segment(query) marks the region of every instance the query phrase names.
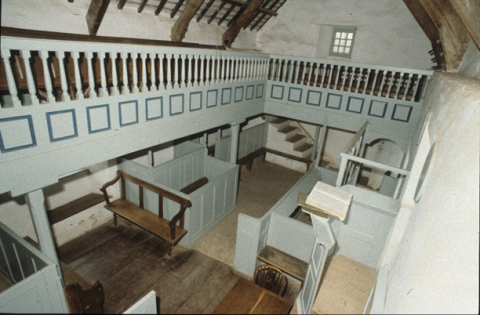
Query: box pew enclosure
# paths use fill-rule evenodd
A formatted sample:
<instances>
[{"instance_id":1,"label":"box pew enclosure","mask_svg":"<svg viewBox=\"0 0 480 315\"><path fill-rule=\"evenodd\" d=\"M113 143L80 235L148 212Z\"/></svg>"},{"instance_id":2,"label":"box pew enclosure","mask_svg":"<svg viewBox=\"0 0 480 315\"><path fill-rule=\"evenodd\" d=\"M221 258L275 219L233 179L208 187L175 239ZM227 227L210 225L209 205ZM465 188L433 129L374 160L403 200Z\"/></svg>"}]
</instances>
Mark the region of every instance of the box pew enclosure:
<instances>
[{"instance_id":1,"label":"box pew enclosure","mask_svg":"<svg viewBox=\"0 0 480 315\"><path fill-rule=\"evenodd\" d=\"M422 111L423 95L432 72L317 59L209 49L161 47L133 41L129 44L26 38L2 36L0 79L0 171L8 180L0 182L0 193L9 193L14 197L25 195L38 196L30 210L33 216L43 218L34 222L35 230L45 231L40 242L42 252L37 251L12 233L2 232L1 268L11 276L14 286L0 293L0 311L8 311L29 294L43 305L45 312L66 312L62 283L41 188L57 183L59 177L100 162L118 159L118 170L189 201L193 205L185 210L183 228L187 232L177 243L189 248L236 208L239 167L236 162L266 146L266 123L239 133L240 124L253 117L272 115L322 126L322 133L316 140L320 154L325 145L325 132L329 127L356 133L352 142L342 154L342 164L338 172L318 167L320 155L304 176L266 215L259 219L239 215L234 268L248 276L252 275L262 248L269 245L307 265L303 280L291 280L303 282L301 297L298 301L302 312L310 311L326 255L341 254L375 268L395 215L408 171L364 159L364 146L382 138L395 142L403 152L407 151L412 132ZM329 219L333 240L328 235L319 243L312 227L290 216L298 206L298 193L308 193L319 180L347 191L354 196L349 214L344 222ZM128 158L129 154L223 126L231 126L232 136L219 139L215 157L208 156L206 146L186 141L175 146L173 160L154 167L141 165ZM160 208L158 195L127 180L125 187L125 200L157 217L163 208L163 219L170 221L179 213L181 205L164 197ZM355 187L362 166L397 174L400 178L388 185L389 197ZM7 268L15 264L24 266L24 281ZM17 258L7 246L6 238L23 254ZM193 191L189 188L199 182L204 184ZM37 270L26 266L35 260ZM29 285L47 287L30 290ZM30 312L27 304L18 309ZM47 279L43 273L56 272Z\"/></svg>"}]
</instances>

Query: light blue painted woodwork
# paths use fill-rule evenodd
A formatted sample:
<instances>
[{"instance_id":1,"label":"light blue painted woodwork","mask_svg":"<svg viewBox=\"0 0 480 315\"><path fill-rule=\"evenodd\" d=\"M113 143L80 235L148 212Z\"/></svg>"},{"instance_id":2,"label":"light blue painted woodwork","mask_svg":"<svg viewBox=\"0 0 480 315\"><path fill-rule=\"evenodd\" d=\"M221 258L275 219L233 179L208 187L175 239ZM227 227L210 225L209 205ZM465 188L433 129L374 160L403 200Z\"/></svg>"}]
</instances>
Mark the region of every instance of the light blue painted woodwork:
<instances>
[{"instance_id":1,"label":"light blue painted woodwork","mask_svg":"<svg viewBox=\"0 0 480 315\"><path fill-rule=\"evenodd\" d=\"M37 145L36 140L35 132L31 115L27 115L23 116L20 116L8 118L0 118L0 152L5 153L17 150L20 150L36 146Z\"/></svg>"},{"instance_id":2,"label":"light blue painted woodwork","mask_svg":"<svg viewBox=\"0 0 480 315\"><path fill-rule=\"evenodd\" d=\"M239 133L239 137L238 154L237 159L240 159L253 152L263 147L263 143L265 135L265 126L266 122L244 130ZM230 161L230 147L231 137L227 136L216 140L215 147L215 158L219 159L223 161Z\"/></svg>"},{"instance_id":3,"label":"light blue painted woodwork","mask_svg":"<svg viewBox=\"0 0 480 315\"><path fill-rule=\"evenodd\" d=\"M48 127L50 139L51 142L64 140L78 136L76 117L74 108L70 110L59 111L46 113Z\"/></svg>"},{"instance_id":4,"label":"light blue painted woodwork","mask_svg":"<svg viewBox=\"0 0 480 315\"><path fill-rule=\"evenodd\" d=\"M129 160L123 159L119 165L119 169L153 184L188 198L192 203L192 207L185 212L185 228L189 231L180 242L181 246L191 247L236 208L236 192L238 188L238 165L218 160L207 155L207 149L202 145L190 142L185 142L176 146L177 158L155 167L146 167ZM144 189L144 208L158 215L158 195ZM209 179L209 183L187 196L183 194L178 190L204 176ZM164 217L169 220L179 211L179 205L169 200L164 199L163 207ZM139 190L138 185L127 182L126 191L127 199L135 204L139 205Z\"/></svg>"},{"instance_id":5,"label":"light blue painted woodwork","mask_svg":"<svg viewBox=\"0 0 480 315\"><path fill-rule=\"evenodd\" d=\"M67 313L66 303L64 297L62 284L57 272L56 265L50 261L47 257L0 222L0 267L15 285L0 293L0 313Z\"/></svg>"},{"instance_id":6,"label":"light blue painted woodwork","mask_svg":"<svg viewBox=\"0 0 480 315\"><path fill-rule=\"evenodd\" d=\"M376 193L350 185L340 187L353 195L352 203L348 214L345 221L341 222L337 219L333 218L331 224L337 244L335 250L335 254L343 255L373 268L377 268L387 238L394 221L400 205L398 200Z\"/></svg>"},{"instance_id":7,"label":"light blue painted woodwork","mask_svg":"<svg viewBox=\"0 0 480 315\"><path fill-rule=\"evenodd\" d=\"M138 101L133 101L121 102L118 104L119 118L119 123L120 127L122 127L138 123L139 122L138 111Z\"/></svg>"},{"instance_id":8,"label":"light blue painted woodwork","mask_svg":"<svg viewBox=\"0 0 480 315\"><path fill-rule=\"evenodd\" d=\"M163 97L155 97L151 98L146 98L145 103L146 121L161 118L163 117Z\"/></svg>"}]
</instances>

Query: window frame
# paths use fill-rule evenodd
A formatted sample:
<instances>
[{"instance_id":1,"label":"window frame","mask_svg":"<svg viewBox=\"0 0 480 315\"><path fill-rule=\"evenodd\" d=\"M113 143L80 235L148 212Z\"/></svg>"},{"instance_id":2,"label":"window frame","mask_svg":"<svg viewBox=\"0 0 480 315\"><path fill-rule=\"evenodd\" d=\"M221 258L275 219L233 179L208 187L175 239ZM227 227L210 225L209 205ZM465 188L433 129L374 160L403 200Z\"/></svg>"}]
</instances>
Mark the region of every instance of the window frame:
<instances>
[{"instance_id":1,"label":"window frame","mask_svg":"<svg viewBox=\"0 0 480 315\"><path fill-rule=\"evenodd\" d=\"M334 26L329 53L330 56L333 56L346 58L350 58L352 54L354 44L356 35L356 27L336 26ZM351 42L349 46L346 45L346 43L342 45L336 45L335 42L337 38L337 36L336 38L337 33L343 33L341 32L346 32L347 34L347 38L344 40L349 40L348 38L348 33L352 34ZM348 53L342 52L335 52L334 49L335 46L339 47L350 48ZM341 40L341 38L338 39Z\"/></svg>"}]
</instances>

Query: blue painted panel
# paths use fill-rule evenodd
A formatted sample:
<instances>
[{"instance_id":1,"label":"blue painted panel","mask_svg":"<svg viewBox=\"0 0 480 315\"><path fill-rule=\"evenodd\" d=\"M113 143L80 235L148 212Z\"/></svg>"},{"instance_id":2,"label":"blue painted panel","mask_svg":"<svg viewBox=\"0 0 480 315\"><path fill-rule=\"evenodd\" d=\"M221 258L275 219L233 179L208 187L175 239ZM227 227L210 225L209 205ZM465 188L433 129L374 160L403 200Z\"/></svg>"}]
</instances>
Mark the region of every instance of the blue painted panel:
<instances>
[{"instance_id":1,"label":"blue painted panel","mask_svg":"<svg viewBox=\"0 0 480 315\"><path fill-rule=\"evenodd\" d=\"M85 108L87 112L88 128L90 134L105 131L111 129L110 114L109 105L106 104L102 105L98 105Z\"/></svg>"},{"instance_id":2,"label":"blue painted panel","mask_svg":"<svg viewBox=\"0 0 480 315\"><path fill-rule=\"evenodd\" d=\"M355 97L349 97L348 103L347 106L347 111L350 112L357 113L361 114L363 109L364 99Z\"/></svg>"},{"instance_id":3,"label":"blue painted panel","mask_svg":"<svg viewBox=\"0 0 480 315\"><path fill-rule=\"evenodd\" d=\"M181 114L184 112L184 95L183 93L181 94L170 95L170 114L171 116Z\"/></svg>"},{"instance_id":4,"label":"blue painted panel","mask_svg":"<svg viewBox=\"0 0 480 315\"><path fill-rule=\"evenodd\" d=\"M163 97L156 97L154 98L150 98L146 99L145 103L146 111L146 121L161 118L163 117Z\"/></svg>"},{"instance_id":5,"label":"blue painted panel","mask_svg":"<svg viewBox=\"0 0 480 315\"><path fill-rule=\"evenodd\" d=\"M326 107L329 108L340 110L341 109L342 95L335 94L331 93L328 93Z\"/></svg>"},{"instance_id":6,"label":"blue painted panel","mask_svg":"<svg viewBox=\"0 0 480 315\"><path fill-rule=\"evenodd\" d=\"M69 110L50 112L46 113L47 122L49 133L50 141L52 142L64 140L79 136L78 135L75 111L73 108Z\"/></svg>"},{"instance_id":7,"label":"blue painted panel","mask_svg":"<svg viewBox=\"0 0 480 315\"><path fill-rule=\"evenodd\" d=\"M298 88L290 87L289 91L288 100L291 101L295 102L300 103L302 99L302 94L303 90Z\"/></svg>"},{"instance_id":8,"label":"blue painted panel","mask_svg":"<svg viewBox=\"0 0 480 315\"><path fill-rule=\"evenodd\" d=\"M395 104L394 110L391 119L393 120L405 122L409 122L409 121L413 107L408 105L399 104Z\"/></svg>"},{"instance_id":9,"label":"blue painted panel","mask_svg":"<svg viewBox=\"0 0 480 315\"><path fill-rule=\"evenodd\" d=\"M255 88L254 85L249 85L247 86L246 95L246 100L249 100L254 98L254 92Z\"/></svg>"},{"instance_id":10,"label":"blue painted panel","mask_svg":"<svg viewBox=\"0 0 480 315\"><path fill-rule=\"evenodd\" d=\"M198 92L194 92L190 93L190 111L194 111L199 110L202 108L202 92L200 91Z\"/></svg>"},{"instance_id":11,"label":"blue painted panel","mask_svg":"<svg viewBox=\"0 0 480 315\"><path fill-rule=\"evenodd\" d=\"M138 102L139 101L135 100L133 101L119 102L118 106L119 112L119 123L121 127L122 127L138 123L139 122L138 111Z\"/></svg>"},{"instance_id":12,"label":"blue painted panel","mask_svg":"<svg viewBox=\"0 0 480 315\"><path fill-rule=\"evenodd\" d=\"M259 98L263 97L264 91L264 84L259 84L258 83L257 88L256 98Z\"/></svg>"},{"instance_id":13,"label":"blue painted panel","mask_svg":"<svg viewBox=\"0 0 480 315\"><path fill-rule=\"evenodd\" d=\"M232 93L232 88L223 88L222 90L221 105L225 105L231 103Z\"/></svg>"},{"instance_id":14,"label":"blue painted panel","mask_svg":"<svg viewBox=\"0 0 480 315\"><path fill-rule=\"evenodd\" d=\"M309 105L320 106L321 102L322 92L315 91L311 90L309 90L307 94L307 98L306 103Z\"/></svg>"},{"instance_id":15,"label":"blue painted panel","mask_svg":"<svg viewBox=\"0 0 480 315\"><path fill-rule=\"evenodd\" d=\"M36 140L33 122L31 115L25 115L16 117L0 119L0 151L3 153L27 148L31 147L36 146Z\"/></svg>"},{"instance_id":16,"label":"blue painted panel","mask_svg":"<svg viewBox=\"0 0 480 315\"><path fill-rule=\"evenodd\" d=\"M243 97L244 87L242 86L238 87L236 87L235 90L235 96L234 100L235 102L239 102L243 100Z\"/></svg>"},{"instance_id":17,"label":"blue painted panel","mask_svg":"<svg viewBox=\"0 0 480 315\"><path fill-rule=\"evenodd\" d=\"M372 100L370 106L369 110L368 115L378 117L385 118L385 114L387 109L387 102Z\"/></svg>"},{"instance_id":18,"label":"blue painted panel","mask_svg":"<svg viewBox=\"0 0 480 315\"><path fill-rule=\"evenodd\" d=\"M216 89L212 90L208 90L207 93L207 105L206 103L207 108L209 107L213 107L217 106L218 100L218 90Z\"/></svg>"},{"instance_id":19,"label":"blue painted panel","mask_svg":"<svg viewBox=\"0 0 480 315\"><path fill-rule=\"evenodd\" d=\"M271 94L271 98L276 99L283 99L284 91L284 87L279 85L272 85Z\"/></svg>"}]
</instances>

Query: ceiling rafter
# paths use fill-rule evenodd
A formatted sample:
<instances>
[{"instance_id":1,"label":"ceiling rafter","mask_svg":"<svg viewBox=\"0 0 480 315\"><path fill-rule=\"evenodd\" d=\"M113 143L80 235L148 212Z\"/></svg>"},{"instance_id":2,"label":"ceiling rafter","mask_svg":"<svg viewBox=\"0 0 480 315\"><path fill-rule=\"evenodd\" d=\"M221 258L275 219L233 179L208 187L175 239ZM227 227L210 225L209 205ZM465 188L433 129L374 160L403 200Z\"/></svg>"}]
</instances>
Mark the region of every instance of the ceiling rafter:
<instances>
[{"instance_id":1,"label":"ceiling rafter","mask_svg":"<svg viewBox=\"0 0 480 315\"><path fill-rule=\"evenodd\" d=\"M224 46L230 48L234 40L240 31L243 26L248 20L257 10L263 2L263 0L251 0L238 17L222 36L222 42Z\"/></svg>"},{"instance_id":2,"label":"ceiling rafter","mask_svg":"<svg viewBox=\"0 0 480 315\"><path fill-rule=\"evenodd\" d=\"M176 21L171 31L171 40L177 42L181 42L185 36L190 22L204 1L205 0L188 0L184 9L180 16Z\"/></svg>"},{"instance_id":3,"label":"ceiling rafter","mask_svg":"<svg viewBox=\"0 0 480 315\"><path fill-rule=\"evenodd\" d=\"M109 5L110 0L91 0L87 13L86 18L89 34L94 37L97 33L101 23Z\"/></svg>"},{"instance_id":4,"label":"ceiling rafter","mask_svg":"<svg viewBox=\"0 0 480 315\"><path fill-rule=\"evenodd\" d=\"M142 0L140 4L139 5L137 12L140 13L142 12L146 5L148 1L149 0Z\"/></svg>"},{"instance_id":5,"label":"ceiling rafter","mask_svg":"<svg viewBox=\"0 0 480 315\"><path fill-rule=\"evenodd\" d=\"M477 0L450 0L452 5L461 19L470 35L479 49L480 49L480 2Z\"/></svg>"},{"instance_id":6,"label":"ceiling rafter","mask_svg":"<svg viewBox=\"0 0 480 315\"><path fill-rule=\"evenodd\" d=\"M155 14L157 17L165 5L167 1L168 0L161 0L161 2L160 2L155 10Z\"/></svg>"}]
</instances>

